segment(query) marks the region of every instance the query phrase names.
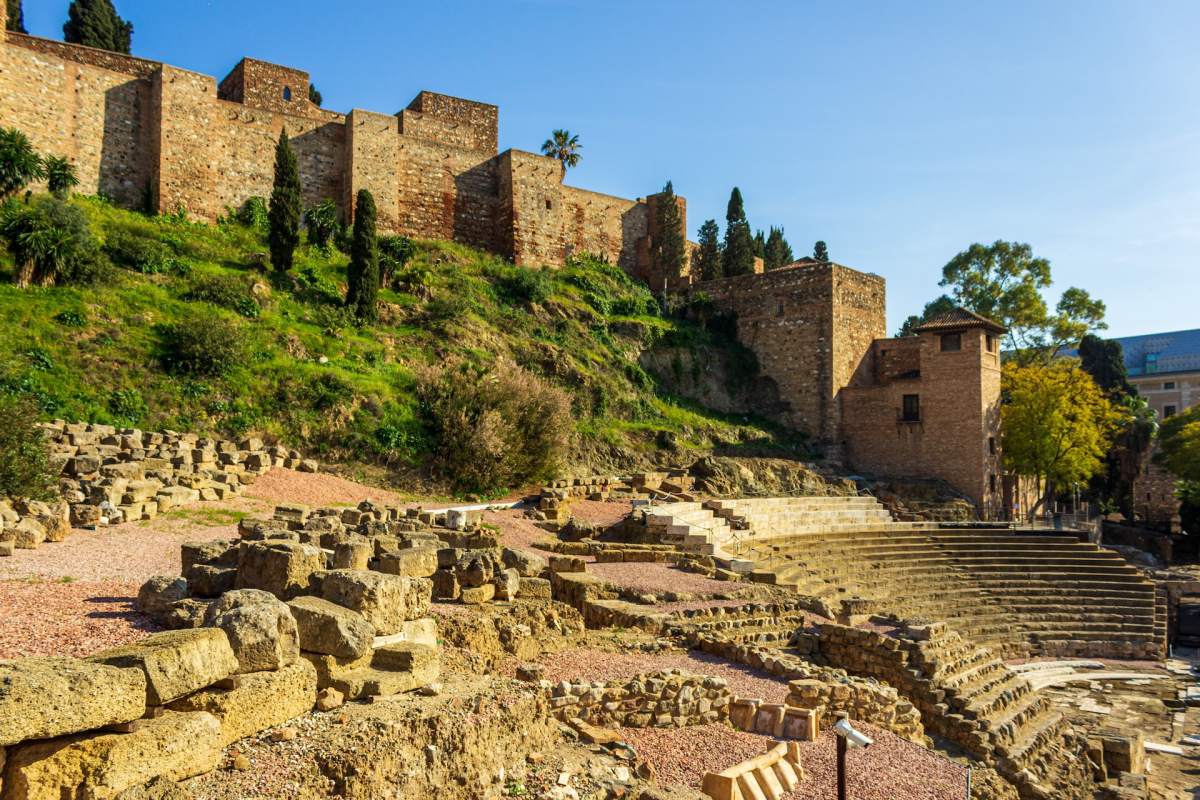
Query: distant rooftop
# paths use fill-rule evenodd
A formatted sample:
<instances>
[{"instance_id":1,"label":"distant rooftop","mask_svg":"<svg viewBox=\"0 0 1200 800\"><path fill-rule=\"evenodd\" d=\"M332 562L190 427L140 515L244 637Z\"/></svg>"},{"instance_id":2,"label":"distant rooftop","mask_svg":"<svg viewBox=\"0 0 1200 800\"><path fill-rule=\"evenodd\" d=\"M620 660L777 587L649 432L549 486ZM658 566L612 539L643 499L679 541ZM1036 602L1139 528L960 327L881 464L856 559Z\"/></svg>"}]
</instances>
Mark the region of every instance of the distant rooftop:
<instances>
[{"instance_id":1,"label":"distant rooftop","mask_svg":"<svg viewBox=\"0 0 1200 800\"><path fill-rule=\"evenodd\" d=\"M937 315L914 329L918 332L935 331L980 327L1000 333L1006 332L1005 328L995 321L961 307L956 307L950 311Z\"/></svg>"},{"instance_id":2,"label":"distant rooftop","mask_svg":"<svg viewBox=\"0 0 1200 800\"><path fill-rule=\"evenodd\" d=\"M1127 373L1132 377L1156 374L1200 371L1200 329L1188 330L1115 338L1122 345Z\"/></svg>"}]
</instances>

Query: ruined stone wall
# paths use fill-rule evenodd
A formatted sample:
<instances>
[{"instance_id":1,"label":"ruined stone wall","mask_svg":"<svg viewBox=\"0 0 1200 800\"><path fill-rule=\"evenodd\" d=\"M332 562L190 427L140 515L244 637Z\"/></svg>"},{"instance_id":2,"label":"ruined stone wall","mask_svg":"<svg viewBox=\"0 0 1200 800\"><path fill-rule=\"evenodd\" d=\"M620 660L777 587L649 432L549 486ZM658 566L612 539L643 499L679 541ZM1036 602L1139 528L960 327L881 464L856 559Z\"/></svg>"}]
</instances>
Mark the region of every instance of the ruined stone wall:
<instances>
[{"instance_id":1,"label":"ruined stone wall","mask_svg":"<svg viewBox=\"0 0 1200 800\"><path fill-rule=\"evenodd\" d=\"M541 687L549 701L553 714L562 721L577 718L594 725L629 727L679 727L719 722L728 719L731 696L725 679L691 674L678 670L666 670L659 672L639 675L627 680L562 682L557 684L542 680Z\"/></svg>"},{"instance_id":2,"label":"ruined stone wall","mask_svg":"<svg viewBox=\"0 0 1200 800\"><path fill-rule=\"evenodd\" d=\"M484 151L472 150L406 136L399 136L396 149L396 163L390 179L403 189L399 192L396 232L415 237L448 239L503 253L497 242L497 222L500 189L496 158Z\"/></svg>"}]
</instances>

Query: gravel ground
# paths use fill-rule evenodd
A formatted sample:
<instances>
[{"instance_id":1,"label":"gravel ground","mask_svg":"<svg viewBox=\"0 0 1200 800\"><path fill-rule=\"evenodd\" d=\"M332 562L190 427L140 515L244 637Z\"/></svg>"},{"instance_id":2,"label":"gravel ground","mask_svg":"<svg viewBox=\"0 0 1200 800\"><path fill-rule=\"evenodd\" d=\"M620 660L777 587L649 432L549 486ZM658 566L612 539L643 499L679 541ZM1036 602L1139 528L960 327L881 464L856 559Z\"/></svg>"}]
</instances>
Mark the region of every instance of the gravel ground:
<instances>
[{"instance_id":1,"label":"gravel ground","mask_svg":"<svg viewBox=\"0 0 1200 800\"><path fill-rule=\"evenodd\" d=\"M304 473L276 467L259 478L246 492L249 497L264 500L272 505L297 503L315 507L344 505L353 506L364 500L401 506L416 506L418 503L404 503L399 495L387 490L368 486L328 473Z\"/></svg>"},{"instance_id":2,"label":"gravel ground","mask_svg":"<svg viewBox=\"0 0 1200 800\"><path fill-rule=\"evenodd\" d=\"M699 594L723 594L739 588L736 584L711 579L697 573L687 572L662 563L645 562L590 563L588 571L616 585L625 587L634 591L656 593L673 592Z\"/></svg>"},{"instance_id":3,"label":"gravel ground","mask_svg":"<svg viewBox=\"0 0 1200 800\"><path fill-rule=\"evenodd\" d=\"M534 521L525 516L525 509L504 509L506 510L484 511L482 518L484 523L499 528L501 535L501 543L506 546L515 548L532 549L532 545L536 540L553 538L553 535L535 525Z\"/></svg>"},{"instance_id":4,"label":"gravel ground","mask_svg":"<svg viewBox=\"0 0 1200 800\"><path fill-rule=\"evenodd\" d=\"M585 679L592 681L629 679L641 673L676 668L703 675L725 678L734 696L758 698L768 702L782 702L788 693L787 682L758 671L698 652L646 654L638 653L619 653L591 648L580 648L541 656L537 662L545 667L544 678L553 682L565 680Z\"/></svg>"},{"instance_id":5,"label":"gravel ground","mask_svg":"<svg viewBox=\"0 0 1200 800\"><path fill-rule=\"evenodd\" d=\"M132 604L138 584L117 581L57 582L0 580L0 607L3 611L3 622L0 626L0 660L28 656L64 655L84 656L102 649L137 640L158 629L146 618L133 610Z\"/></svg>"},{"instance_id":6,"label":"gravel ground","mask_svg":"<svg viewBox=\"0 0 1200 800\"><path fill-rule=\"evenodd\" d=\"M847 758L848 795L856 800L958 800L965 795L965 769L951 761L871 725L857 723L857 727L876 741L870 748L850 751ZM705 773L720 771L764 752L776 743L769 737L737 731L721 723L680 729L622 729L622 736L656 768L659 783L674 782L699 788ZM826 731L814 742L801 743L801 764L806 777L792 794L784 796L790 800L836 797L836 746L832 732Z\"/></svg>"},{"instance_id":7,"label":"gravel ground","mask_svg":"<svg viewBox=\"0 0 1200 800\"><path fill-rule=\"evenodd\" d=\"M613 525L620 521L632 511L632 504L629 500L621 501L604 501L576 500L570 504L570 510L573 517L582 521L605 525Z\"/></svg>"}]
</instances>

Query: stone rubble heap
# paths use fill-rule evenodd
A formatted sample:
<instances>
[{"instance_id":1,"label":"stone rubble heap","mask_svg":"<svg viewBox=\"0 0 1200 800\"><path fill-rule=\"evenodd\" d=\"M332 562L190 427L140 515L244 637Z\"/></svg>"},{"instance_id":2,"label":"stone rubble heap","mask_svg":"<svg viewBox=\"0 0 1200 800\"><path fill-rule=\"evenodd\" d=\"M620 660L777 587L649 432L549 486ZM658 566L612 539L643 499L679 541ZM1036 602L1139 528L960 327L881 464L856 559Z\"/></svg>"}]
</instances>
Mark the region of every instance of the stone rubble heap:
<instances>
[{"instance_id":1,"label":"stone rubble heap","mask_svg":"<svg viewBox=\"0 0 1200 800\"><path fill-rule=\"evenodd\" d=\"M187 503L205 500L221 500L237 495L273 466L316 472L318 463L280 445L268 446L261 439L250 437L239 442L204 438L189 433L146 432L131 428L57 420L40 426L47 444L51 469L57 477L61 500L51 503L24 500L0 501L0 556L12 556L15 549L34 549L44 542L61 542L73 527L92 527L153 518L158 514Z\"/></svg>"}]
</instances>

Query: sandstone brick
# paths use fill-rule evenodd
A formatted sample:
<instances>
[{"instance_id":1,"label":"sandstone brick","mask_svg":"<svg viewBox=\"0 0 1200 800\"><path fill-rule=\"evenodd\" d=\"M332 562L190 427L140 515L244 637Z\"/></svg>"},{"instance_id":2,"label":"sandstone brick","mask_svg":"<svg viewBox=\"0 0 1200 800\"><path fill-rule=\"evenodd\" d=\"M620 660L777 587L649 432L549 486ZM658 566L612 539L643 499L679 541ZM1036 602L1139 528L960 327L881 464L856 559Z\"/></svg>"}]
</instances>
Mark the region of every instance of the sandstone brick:
<instances>
[{"instance_id":1,"label":"sandstone brick","mask_svg":"<svg viewBox=\"0 0 1200 800\"><path fill-rule=\"evenodd\" d=\"M307 713L313 706L317 690L317 673L309 661L299 660L295 663L276 670L239 675L228 688L214 687L173 702L169 708L179 711L203 711L213 714L220 722L222 747Z\"/></svg>"},{"instance_id":2,"label":"sandstone brick","mask_svg":"<svg viewBox=\"0 0 1200 800\"><path fill-rule=\"evenodd\" d=\"M46 739L136 719L144 713L146 706L146 677L139 669L125 669L67 658L30 658L0 662L0 748L29 739Z\"/></svg>"},{"instance_id":3,"label":"sandstone brick","mask_svg":"<svg viewBox=\"0 0 1200 800\"><path fill-rule=\"evenodd\" d=\"M159 632L132 644L103 651L90 657L89 661L117 667L140 669L146 676L146 702L151 705L162 705L225 678L238 668L238 663L224 631L212 628Z\"/></svg>"}]
</instances>

